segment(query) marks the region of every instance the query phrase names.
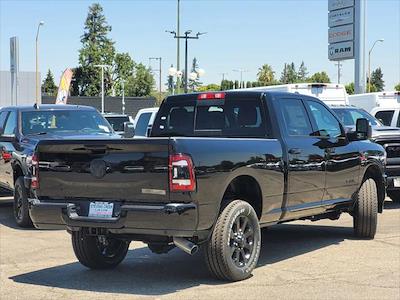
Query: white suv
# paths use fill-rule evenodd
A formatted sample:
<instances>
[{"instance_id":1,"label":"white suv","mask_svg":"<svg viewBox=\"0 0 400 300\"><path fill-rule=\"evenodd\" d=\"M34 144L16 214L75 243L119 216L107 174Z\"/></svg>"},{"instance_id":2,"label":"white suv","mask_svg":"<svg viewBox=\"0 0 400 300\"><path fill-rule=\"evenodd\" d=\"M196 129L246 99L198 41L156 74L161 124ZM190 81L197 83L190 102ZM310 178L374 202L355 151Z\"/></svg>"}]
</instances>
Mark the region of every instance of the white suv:
<instances>
[{"instance_id":1,"label":"white suv","mask_svg":"<svg viewBox=\"0 0 400 300\"><path fill-rule=\"evenodd\" d=\"M155 108L150 108L140 109L136 115L135 120L134 118L135 133L134 137L137 138L141 138L146 137L148 136L150 132L156 115L159 109L158 107L153 107Z\"/></svg>"}]
</instances>

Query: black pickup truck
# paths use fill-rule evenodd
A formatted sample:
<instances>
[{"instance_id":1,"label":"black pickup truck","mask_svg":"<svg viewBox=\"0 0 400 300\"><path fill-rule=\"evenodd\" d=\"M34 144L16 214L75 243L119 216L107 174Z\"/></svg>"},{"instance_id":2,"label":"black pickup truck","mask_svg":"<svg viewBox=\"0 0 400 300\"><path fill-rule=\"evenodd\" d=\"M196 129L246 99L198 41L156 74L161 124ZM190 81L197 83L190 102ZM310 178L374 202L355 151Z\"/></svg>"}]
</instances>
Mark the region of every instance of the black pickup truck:
<instances>
[{"instance_id":1,"label":"black pickup truck","mask_svg":"<svg viewBox=\"0 0 400 300\"><path fill-rule=\"evenodd\" d=\"M37 182L37 177L32 172L36 161L35 150L38 142L48 139L88 139L121 138L112 129L107 121L93 108L84 106L68 105L37 105L31 106L5 107L0 110L0 186L5 189L14 194L14 216L18 225L22 227L30 227L32 224L29 214L27 198L31 195L31 188L34 188Z\"/></svg>"},{"instance_id":2,"label":"black pickup truck","mask_svg":"<svg viewBox=\"0 0 400 300\"><path fill-rule=\"evenodd\" d=\"M361 238L374 238L377 226L377 213L382 212L385 193L385 152L382 146L368 141L370 127L366 119L358 119L355 132L346 132L334 113L318 99L297 94L253 91L247 92L206 93L171 96L164 100L157 115L150 138L131 140L43 140L38 143L35 154L37 183L33 188L33 197L29 198L31 216L36 228L65 228L71 233L74 252L81 263L90 268L111 268L119 264L126 256L130 240L144 241L154 253L164 253L176 246L192 255L200 245L204 247L205 259L212 273L223 280L241 280L249 277L258 260L261 242L260 227L296 220L338 219L342 212L353 215L355 235Z\"/></svg>"}]
</instances>

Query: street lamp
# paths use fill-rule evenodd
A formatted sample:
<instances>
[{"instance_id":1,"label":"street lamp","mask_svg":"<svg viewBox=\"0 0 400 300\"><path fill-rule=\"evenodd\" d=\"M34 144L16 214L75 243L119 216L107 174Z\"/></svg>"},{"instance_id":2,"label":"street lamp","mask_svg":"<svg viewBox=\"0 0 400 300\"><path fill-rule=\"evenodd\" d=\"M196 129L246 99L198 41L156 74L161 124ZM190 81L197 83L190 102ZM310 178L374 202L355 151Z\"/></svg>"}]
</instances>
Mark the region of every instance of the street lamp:
<instances>
[{"instance_id":1,"label":"street lamp","mask_svg":"<svg viewBox=\"0 0 400 300\"><path fill-rule=\"evenodd\" d=\"M36 42L36 104L39 104L39 82L38 65L38 44L39 30L42 25L44 25L44 21L40 21L37 27Z\"/></svg>"},{"instance_id":2,"label":"street lamp","mask_svg":"<svg viewBox=\"0 0 400 300\"><path fill-rule=\"evenodd\" d=\"M125 114L125 80L121 78L120 80L122 89L122 114Z\"/></svg>"},{"instance_id":3,"label":"street lamp","mask_svg":"<svg viewBox=\"0 0 400 300\"><path fill-rule=\"evenodd\" d=\"M243 73L246 72L248 72L248 70L242 69L233 69L232 71L236 72L240 72L240 81L239 88L241 88L242 84Z\"/></svg>"},{"instance_id":4,"label":"street lamp","mask_svg":"<svg viewBox=\"0 0 400 300\"><path fill-rule=\"evenodd\" d=\"M160 102L162 98L162 88L161 90L162 82L162 57L149 57L149 62L151 62L151 60L158 60L159 62L159 86Z\"/></svg>"},{"instance_id":5,"label":"street lamp","mask_svg":"<svg viewBox=\"0 0 400 300\"><path fill-rule=\"evenodd\" d=\"M181 80L182 75L182 71L178 70L172 66L168 69L168 72L169 76L175 77L176 75L177 79L177 83L178 85L180 78ZM175 94L174 83L173 81L172 83L172 90L173 88L172 92L173 96Z\"/></svg>"},{"instance_id":6,"label":"street lamp","mask_svg":"<svg viewBox=\"0 0 400 300\"><path fill-rule=\"evenodd\" d=\"M187 93L188 91L188 39L199 39L199 36L202 35L206 34L206 32L198 32L195 36L191 36L189 35L193 32L191 30L187 30L184 34L183 36L179 36L175 31L165 31L172 34L173 34L175 39L185 39L185 63L184 82L184 92Z\"/></svg>"},{"instance_id":7,"label":"street lamp","mask_svg":"<svg viewBox=\"0 0 400 300\"><path fill-rule=\"evenodd\" d=\"M104 113L104 68L108 67L112 67L109 65L102 64L100 65L94 65L94 67L98 67L101 68L101 74L102 78L101 76L102 86L102 97L101 108L101 112Z\"/></svg>"},{"instance_id":8,"label":"street lamp","mask_svg":"<svg viewBox=\"0 0 400 300\"><path fill-rule=\"evenodd\" d=\"M368 56L368 93L370 92L371 80L370 75L371 77L370 70L370 63L371 53L373 49L377 42L384 42L384 39L380 39L376 40L373 44L373 45L369 51Z\"/></svg>"}]
</instances>

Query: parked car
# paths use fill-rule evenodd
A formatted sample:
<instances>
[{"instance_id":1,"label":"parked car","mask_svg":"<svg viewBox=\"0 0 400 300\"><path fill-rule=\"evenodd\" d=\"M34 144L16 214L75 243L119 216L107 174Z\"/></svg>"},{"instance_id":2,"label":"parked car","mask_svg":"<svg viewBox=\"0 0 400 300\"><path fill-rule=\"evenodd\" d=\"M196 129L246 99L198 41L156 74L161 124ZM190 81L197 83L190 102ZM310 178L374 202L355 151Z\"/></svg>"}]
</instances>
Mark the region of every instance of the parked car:
<instances>
[{"instance_id":1,"label":"parked car","mask_svg":"<svg viewBox=\"0 0 400 300\"><path fill-rule=\"evenodd\" d=\"M144 137L148 137L150 132L157 113L159 108L158 107L155 107L151 108L147 108L139 110L136 116L134 121L135 129L135 137L140 138Z\"/></svg>"},{"instance_id":2,"label":"parked car","mask_svg":"<svg viewBox=\"0 0 400 300\"><path fill-rule=\"evenodd\" d=\"M353 216L354 233L357 237L371 239L375 236L377 225L377 213L382 212L385 193L384 169L385 151L381 145L368 141L370 129L367 119L358 119L355 132L346 133L344 127L330 108L316 98L298 94L275 92L237 92L233 91L170 96L163 101L148 139L112 140L47 140L39 142L36 150L34 168L41 175L34 186L35 193L29 199L31 215L36 228L65 228L71 233L73 248L77 258L84 266L95 269L107 269L117 266L125 257L131 240L144 241L154 253L166 253L175 246L192 255L202 245L205 250L205 260L213 274L221 279L234 281L248 278L257 264L261 245L260 227L298 220L338 219L343 212ZM59 169L52 168L53 164L62 165Z\"/></svg>"},{"instance_id":3,"label":"parked car","mask_svg":"<svg viewBox=\"0 0 400 300\"><path fill-rule=\"evenodd\" d=\"M398 107L388 107L384 108L380 107L376 107L372 109L370 113L376 118L381 121L384 125L389 126L396 127L400 128L400 116L399 118L400 112L400 108Z\"/></svg>"},{"instance_id":4,"label":"parked car","mask_svg":"<svg viewBox=\"0 0 400 300\"><path fill-rule=\"evenodd\" d=\"M365 118L369 120L372 130L371 140L381 145L385 148L387 156L386 162L387 188L387 195L395 202L400 202L400 128L385 126L378 120L362 109L351 106L342 106L340 107L332 107L333 111L337 114L342 123L351 130L354 130L357 118Z\"/></svg>"},{"instance_id":5,"label":"parked car","mask_svg":"<svg viewBox=\"0 0 400 300\"><path fill-rule=\"evenodd\" d=\"M35 153L37 144L41 141L52 139L52 141L79 138L88 140L99 138L121 138L112 129L104 118L94 109L89 107L72 105L42 105L36 106L5 107L0 110L0 186L14 194L14 216L18 225L24 227L33 226L29 214L27 197L34 197L34 188L38 181L38 174L34 171L37 163ZM68 171L69 167L62 163L58 163L58 159L62 160L67 157L59 157L49 154L54 162L47 167L56 171ZM58 189L57 183L53 188Z\"/></svg>"},{"instance_id":6,"label":"parked car","mask_svg":"<svg viewBox=\"0 0 400 300\"><path fill-rule=\"evenodd\" d=\"M126 132L128 131L132 131L133 132L134 126L132 117L128 116L130 115L111 113L104 113L103 115L108 122L116 133L125 137L133 137L133 133L132 134L132 136L126 136Z\"/></svg>"},{"instance_id":7,"label":"parked car","mask_svg":"<svg viewBox=\"0 0 400 300\"><path fill-rule=\"evenodd\" d=\"M362 94L350 95L348 96L349 104L365 109L367 112L371 113L373 109L377 108L381 109L394 108L400 109L400 92L392 91L383 91L385 92L366 93ZM384 124L387 125L392 125L390 124Z\"/></svg>"}]
</instances>

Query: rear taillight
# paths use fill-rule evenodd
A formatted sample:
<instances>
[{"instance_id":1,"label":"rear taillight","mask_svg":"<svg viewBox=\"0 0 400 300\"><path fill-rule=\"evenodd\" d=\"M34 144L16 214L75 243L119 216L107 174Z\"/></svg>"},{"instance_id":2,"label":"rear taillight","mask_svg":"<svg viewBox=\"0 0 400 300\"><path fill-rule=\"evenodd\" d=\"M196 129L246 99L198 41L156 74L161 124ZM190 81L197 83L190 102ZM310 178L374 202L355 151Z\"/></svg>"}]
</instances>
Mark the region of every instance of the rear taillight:
<instances>
[{"instance_id":1,"label":"rear taillight","mask_svg":"<svg viewBox=\"0 0 400 300\"><path fill-rule=\"evenodd\" d=\"M169 155L169 176L170 192L186 192L195 191L196 187L195 175L194 168L192 160L189 155L179 154Z\"/></svg>"},{"instance_id":2,"label":"rear taillight","mask_svg":"<svg viewBox=\"0 0 400 300\"><path fill-rule=\"evenodd\" d=\"M31 188L34 189L38 189L39 187L39 160L37 155L35 154L34 154L31 159L32 171L31 184Z\"/></svg>"}]
</instances>

